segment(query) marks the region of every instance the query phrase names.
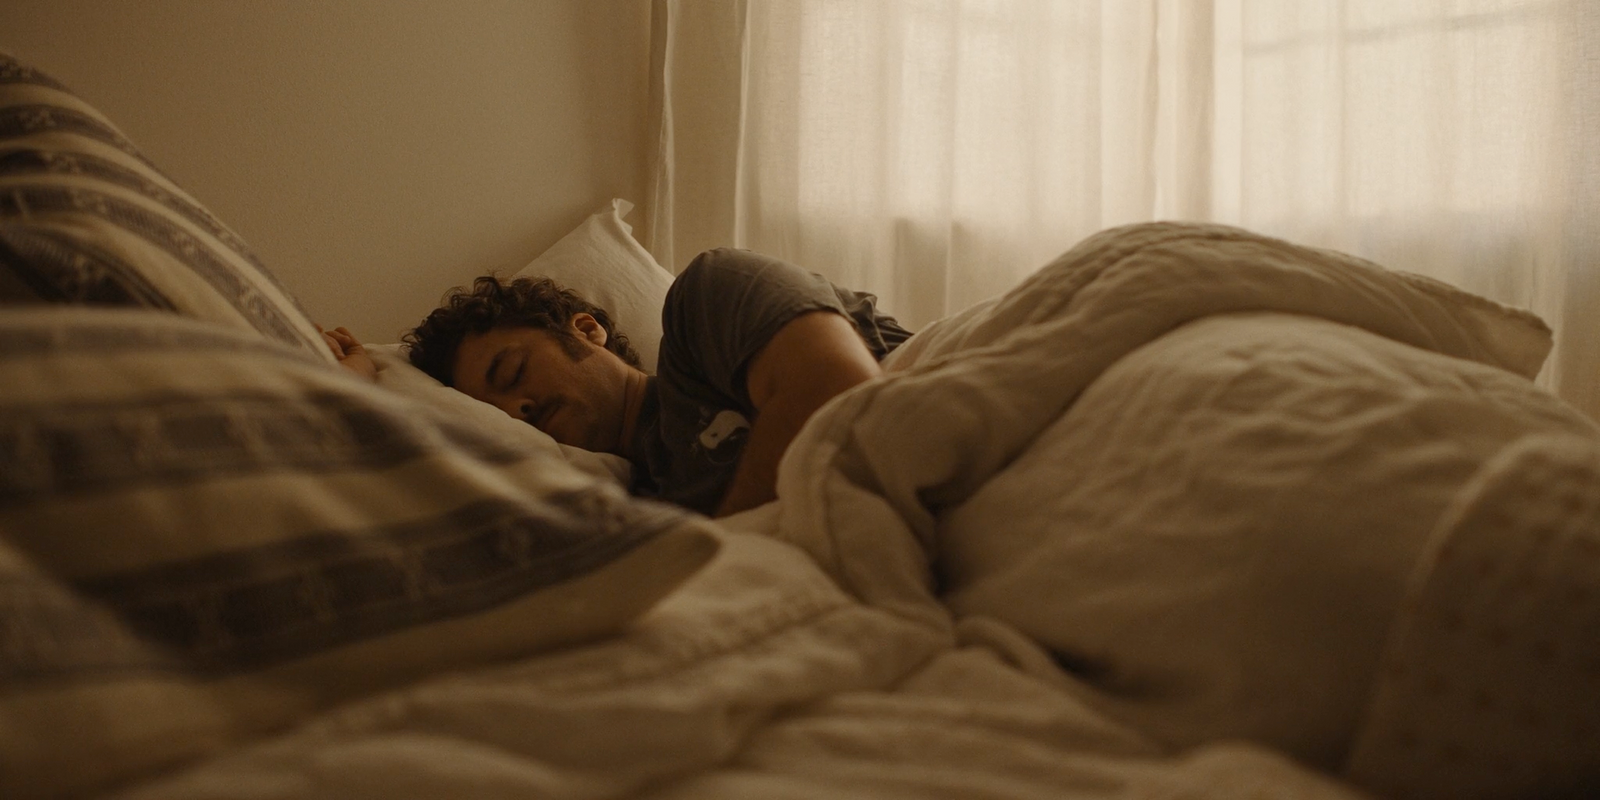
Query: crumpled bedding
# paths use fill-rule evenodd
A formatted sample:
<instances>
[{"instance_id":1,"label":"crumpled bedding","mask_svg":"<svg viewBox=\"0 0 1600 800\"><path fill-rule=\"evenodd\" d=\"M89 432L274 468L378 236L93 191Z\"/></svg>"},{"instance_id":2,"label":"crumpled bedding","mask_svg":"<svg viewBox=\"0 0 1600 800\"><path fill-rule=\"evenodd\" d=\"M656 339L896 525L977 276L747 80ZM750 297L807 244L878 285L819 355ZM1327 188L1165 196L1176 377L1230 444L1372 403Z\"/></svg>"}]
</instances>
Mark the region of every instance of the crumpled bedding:
<instances>
[{"instance_id":1,"label":"crumpled bedding","mask_svg":"<svg viewBox=\"0 0 1600 800\"><path fill-rule=\"evenodd\" d=\"M1600 607L1595 560L1582 561L1600 537L1600 438L1591 423L1530 383L1550 342L1535 318L1342 256L1212 226L1148 225L1109 231L1087 240L1008 295L933 326L896 353L886 376L833 400L807 425L780 468L780 502L721 523L723 550L710 566L618 638L485 671L443 677L339 709L280 737L119 794L128 798L572 797L1353 798L1374 794L1508 797L1595 784L1593 705ZM1479 757L1492 782L1449 766ZM1509 624L1497 657L1479 643Z\"/></svg>"},{"instance_id":2,"label":"crumpled bedding","mask_svg":"<svg viewBox=\"0 0 1600 800\"><path fill-rule=\"evenodd\" d=\"M1594 424L1530 382L1548 349L1548 331L1539 320L1417 276L1225 227L1154 223L1109 231L1088 239L1006 296L928 330L888 364L895 376L837 399L804 430L780 474L783 537L804 547L858 598L913 619L977 615L1002 621L1051 652L1086 703L1177 751L1228 740L1248 740L1364 786L1416 796L1519 796L1530 789L1600 789L1600 631L1595 559L1577 557L1596 543L1600 485L1590 480L1598 441ZM1541 497L1485 488L1511 452L1575 465L1562 489ZM1477 531L1488 554L1469 576L1443 574L1431 558L1464 530ZM1552 525L1569 564L1524 569L1515 591L1485 595L1509 564L1554 564L1558 554L1527 530ZM1437 617L1478 631L1449 640L1448 657L1425 649ZM1497 764L1496 781L1472 781L1487 763ZM1463 518L1496 520L1488 529L1462 525Z\"/></svg>"},{"instance_id":3,"label":"crumpled bedding","mask_svg":"<svg viewBox=\"0 0 1600 800\"><path fill-rule=\"evenodd\" d=\"M334 711L294 732L116 795L141 800L196 798L868 798L1233 797L1266 784L1274 796L1339 799L1360 796L1262 748L1225 744L1175 756L1033 673L1022 662L1043 658L1026 641L982 621L936 629L852 600L796 549L770 538L773 513L761 510L734 521L715 562L623 636L605 643L489 670L439 679Z\"/></svg>"}]
</instances>

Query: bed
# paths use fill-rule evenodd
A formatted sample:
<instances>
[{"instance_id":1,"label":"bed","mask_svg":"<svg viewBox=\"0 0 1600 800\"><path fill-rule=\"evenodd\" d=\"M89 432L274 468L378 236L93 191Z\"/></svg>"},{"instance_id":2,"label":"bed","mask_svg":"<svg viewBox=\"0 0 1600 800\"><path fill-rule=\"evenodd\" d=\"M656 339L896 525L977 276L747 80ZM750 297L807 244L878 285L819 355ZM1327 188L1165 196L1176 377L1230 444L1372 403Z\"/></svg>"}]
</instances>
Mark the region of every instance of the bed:
<instances>
[{"instance_id":1,"label":"bed","mask_svg":"<svg viewBox=\"0 0 1600 800\"><path fill-rule=\"evenodd\" d=\"M1116 228L1089 238L1008 293L928 327L885 362L887 375L834 399L809 422L783 461L777 502L718 522L626 495L624 463L573 450L429 380L384 347L378 386L343 375L292 296L226 227L162 174L107 120L46 74L0 56L0 661L0 795L10 798L623 797L918 798L1551 797L1600 792L1600 430L1532 382L1551 344L1539 319L1413 275L1228 227L1167 223ZM529 267L585 290L650 354L654 299L670 279L627 234L624 203L611 202Z\"/></svg>"}]
</instances>

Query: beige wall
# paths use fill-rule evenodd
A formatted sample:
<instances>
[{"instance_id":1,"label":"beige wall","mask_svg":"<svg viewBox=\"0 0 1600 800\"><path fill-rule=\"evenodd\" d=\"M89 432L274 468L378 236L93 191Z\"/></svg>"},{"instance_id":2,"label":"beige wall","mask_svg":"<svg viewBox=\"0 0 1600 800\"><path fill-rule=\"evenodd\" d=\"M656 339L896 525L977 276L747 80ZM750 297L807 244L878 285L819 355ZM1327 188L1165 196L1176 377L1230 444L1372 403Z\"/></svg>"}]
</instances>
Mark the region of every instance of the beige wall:
<instances>
[{"instance_id":1,"label":"beige wall","mask_svg":"<svg viewBox=\"0 0 1600 800\"><path fill-rule=\"evenodd\" d=\"M611 196L643 200L649 45L649 0L7 0L0 4L0 47L55 75L108 115L153 161L244 237L321 323L346 325L368 342L388 342L426 314L446 288L489 270L514 271Z\"/></svg>"}]
</instances>

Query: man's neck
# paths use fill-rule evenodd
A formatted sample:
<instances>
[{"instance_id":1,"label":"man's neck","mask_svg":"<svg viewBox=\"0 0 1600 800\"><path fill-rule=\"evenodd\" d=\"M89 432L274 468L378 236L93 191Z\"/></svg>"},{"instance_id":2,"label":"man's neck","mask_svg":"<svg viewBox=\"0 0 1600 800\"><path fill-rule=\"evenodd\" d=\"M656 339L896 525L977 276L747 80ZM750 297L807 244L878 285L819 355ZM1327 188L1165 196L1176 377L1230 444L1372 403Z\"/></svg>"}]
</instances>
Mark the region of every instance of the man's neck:
<instances>
[{"instance_id":1,"label":"man's neck","mask_svg":"<svg viewBox=\"0 0 1600 800\"><path fill-rule=\"evenodd\" d=\"M623 420L623 427L619 444L619 454L631 461L636 461L644 454L637 452L636 436L645 399L650 389L650 376L641 371L631 369L625 387L625 396Z\"/></svg>"}]
</instances>

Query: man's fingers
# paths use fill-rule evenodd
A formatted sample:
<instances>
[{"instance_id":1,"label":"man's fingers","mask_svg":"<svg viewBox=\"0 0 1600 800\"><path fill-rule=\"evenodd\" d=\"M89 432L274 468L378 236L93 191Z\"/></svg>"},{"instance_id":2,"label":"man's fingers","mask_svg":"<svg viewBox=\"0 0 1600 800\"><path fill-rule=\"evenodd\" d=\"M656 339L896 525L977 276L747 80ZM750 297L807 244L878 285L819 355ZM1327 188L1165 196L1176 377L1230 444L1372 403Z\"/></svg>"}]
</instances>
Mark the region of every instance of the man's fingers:
<instances>
[{"instance_id":1,"label":"man's fingers","mask_svg":"<svg viewBox=\"0 0 1600 800\"><path fill-rule=\"evenodd\" d=\"M323 331L322 334L325 342L337 357L342 358L345 356L345 348L341 342L327 331Z\"/></svg>"},{"instance_id":2,"label":"man's fingers","mask_svg":"<svg viewBox=\"0 0 1600 800\"><path fill-rule=\"evenodd\" d=\"M364 347L348 329L342 326L330 330L322 328L320 324L314 323L330 348L337 358L342 362L351 357L358 354L364 355Z\"/></svg>"},{"instance_id":3,"label":"man's fingers","mask_svg":"<svg viewBox=\"0 0 1600 800\"><path fill-rule=\"evenodd\" d=\"M362 346L358 339L345 328L340 327L329 333L337 339L346 351L360 349Z\"/></svg>"}]
</instances>

